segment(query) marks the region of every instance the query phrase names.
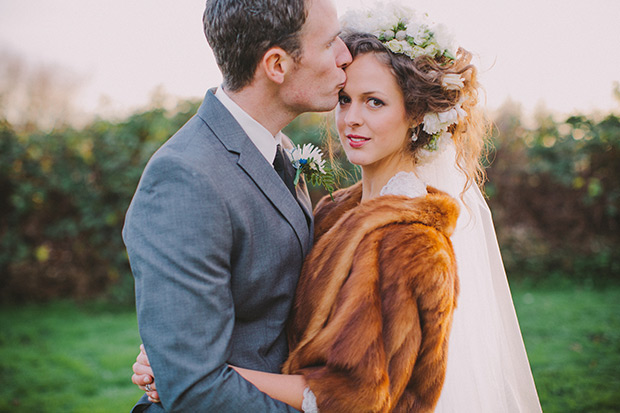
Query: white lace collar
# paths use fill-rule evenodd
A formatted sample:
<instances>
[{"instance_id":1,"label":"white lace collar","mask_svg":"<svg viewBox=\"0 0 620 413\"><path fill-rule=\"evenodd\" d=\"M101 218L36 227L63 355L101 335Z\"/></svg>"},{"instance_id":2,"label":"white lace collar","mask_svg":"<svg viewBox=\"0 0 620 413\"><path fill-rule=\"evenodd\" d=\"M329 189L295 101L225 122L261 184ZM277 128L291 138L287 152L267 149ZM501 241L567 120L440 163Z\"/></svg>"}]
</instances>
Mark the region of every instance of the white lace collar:
<instances>
[{"instance_id":1,"label":"white lace collar","mask_svg":"<svg viewBox=\"0 0 620 413\"><path fill-rule=\"evenodd\" d=\"M380 191L380 196L387 195L404 195L413 198L427 195L426 184L418 178L415 173L402 171L394 175Z\"/></svg>"}]
</instances>

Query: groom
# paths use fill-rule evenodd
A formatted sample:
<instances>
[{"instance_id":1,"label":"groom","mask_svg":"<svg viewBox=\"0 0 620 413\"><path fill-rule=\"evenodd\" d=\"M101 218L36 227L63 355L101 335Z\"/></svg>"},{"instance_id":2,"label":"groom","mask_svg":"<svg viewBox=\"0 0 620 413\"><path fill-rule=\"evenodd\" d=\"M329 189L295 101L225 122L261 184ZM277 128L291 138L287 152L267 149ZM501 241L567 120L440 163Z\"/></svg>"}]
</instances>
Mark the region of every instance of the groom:
<instances>
[{"instance_id":1,"label":"groom","mask_svg":"<svg viewBox=\"0 0 620 413\"><path fill-rule=\"evenodd\" d=\"M345 80L343 68L352 58L338 35L340 30L332 0L208 0L204 16L205 33L224 78L223 87L208 92L196 115L158 150L146 167L128 211L123 234L135 280L137 313L140 333L157 380L157 390L162 403L151 404L143 397L133 411L233 412L294 411L290 407L263 394L234 371L228 364L276 373L288 354L284 328L304 257L312 244L311 205L304 186L289 189L272 165L281 146L290 148L291 142L279 131L302 112L331 110L337 104L338 92Z\"/></svg>"}]
</instances>

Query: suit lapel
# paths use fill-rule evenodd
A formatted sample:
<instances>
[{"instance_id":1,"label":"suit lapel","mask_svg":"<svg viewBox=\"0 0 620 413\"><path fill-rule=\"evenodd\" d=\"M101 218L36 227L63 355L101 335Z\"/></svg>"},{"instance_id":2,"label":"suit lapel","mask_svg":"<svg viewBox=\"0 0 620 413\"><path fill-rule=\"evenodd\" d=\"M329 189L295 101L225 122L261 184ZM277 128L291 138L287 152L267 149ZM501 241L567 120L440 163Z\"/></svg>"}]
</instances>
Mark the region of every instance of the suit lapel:
<instances>
[{"instance_id":1,"label":"suit lapel","mask_svg":"<svg viewBox=\"0 0 620 413\"><path fill-rule=\"evenodd\" d=\"M208 126L229 152L238 154L237 164L253 181L257 186L289 223L295 232L302 248L303 254L307 254L310 244L310 229L307 222L307 213L311 214L310 200L306 195L300 194L299 184L297 190L298 195L303 195L299 198L304 200L304 205L297 202L277 173L252 142L232 116L219 101L210 89L198 111L198 115Z\"/></svg>"}]
</instances>

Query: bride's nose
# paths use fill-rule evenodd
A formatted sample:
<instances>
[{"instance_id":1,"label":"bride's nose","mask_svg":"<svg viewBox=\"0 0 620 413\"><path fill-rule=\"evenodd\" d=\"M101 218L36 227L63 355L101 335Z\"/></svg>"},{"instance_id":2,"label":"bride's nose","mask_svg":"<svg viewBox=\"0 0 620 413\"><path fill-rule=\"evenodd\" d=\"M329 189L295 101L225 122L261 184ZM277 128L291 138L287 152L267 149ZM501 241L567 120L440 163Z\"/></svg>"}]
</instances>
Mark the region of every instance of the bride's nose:
<instances>
[{"instance_id":1,"label":"bride's nose","mask_svg":"<svg viewBox=\"0 0 620 413\"><path fill-rule=\"evenodd\" d=\"M363 120L362 121L361 109L359 105L351 103L347 109L344 120L347 126L357 126L362 124Z\"/></svg>"}]
</instances>

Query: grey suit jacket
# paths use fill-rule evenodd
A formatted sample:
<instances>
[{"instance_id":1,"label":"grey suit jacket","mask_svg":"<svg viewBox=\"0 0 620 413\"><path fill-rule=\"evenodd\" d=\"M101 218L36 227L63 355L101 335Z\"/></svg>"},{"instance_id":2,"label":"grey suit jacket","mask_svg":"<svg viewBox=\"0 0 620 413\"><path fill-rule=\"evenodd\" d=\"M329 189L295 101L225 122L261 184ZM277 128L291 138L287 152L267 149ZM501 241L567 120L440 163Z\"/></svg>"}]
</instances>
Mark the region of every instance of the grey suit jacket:
<instances>
[{"instance_id":1,"label":"grey suit jacket","mask_svg":"<svg viewBox=\"0 0 620 413\"><path fill-rule=\"evenodd\" d=\"M295 410L262 393L236 373L228 364L270 372L278 372L288 353L284 329L303 260L311 245L312 223L310 201L304 188L298 188L298 203L270 164L264 158L231 115L209 90L197 114L158 150L147 164L126 216L123 236L135 280L137 313L140 333L156 377L157 388L163 403L150 405L143 397L134 410L198 412L270 412Z\"/></svg>"}]
</instances>

